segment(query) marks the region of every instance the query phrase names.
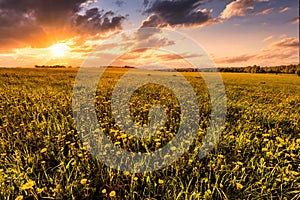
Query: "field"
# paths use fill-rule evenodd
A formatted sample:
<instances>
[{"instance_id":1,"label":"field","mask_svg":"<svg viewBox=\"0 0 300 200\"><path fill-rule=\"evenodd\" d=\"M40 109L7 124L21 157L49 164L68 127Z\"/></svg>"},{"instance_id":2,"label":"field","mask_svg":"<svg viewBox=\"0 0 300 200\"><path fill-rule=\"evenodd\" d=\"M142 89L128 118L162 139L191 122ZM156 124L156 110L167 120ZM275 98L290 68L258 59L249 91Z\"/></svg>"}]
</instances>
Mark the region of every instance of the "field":
<instances>
[{"instance_id":1,"label":"field","mask_svg":"<svg viewBox=\"0 0 300 200\"><path fill-rule=\"evenodd\" d=\"M72 108L72 92L77 69L0 69L0 199L198 199L300 199L300 78L294 75L246 74L222 73L227 95L227 115L222 134L212 152L202 159L198 159L199 147L209 125L210 111L209 95L203 80L198 73L182 73L193 87L199 101L200 125L197 136L192 145L182 157L165 168L151 172L139 173L121 172L106 166L93 157L81 141L74 122ZM110 108L112 90L119 79L128 69L108 69L103 75L97 92L96 105L98 119L106 135L118 146L134 152L147 152L161 148L171 140L179 125L180 108L175 97L170 91L153 84L142 87L131 98L131 117L140 126L149 123L149 108L156 103L160 103L168 107L168 119L162 130L155 136L143 139L138 139L123 132L114 122Z\"/></svg>"}]
</instances>

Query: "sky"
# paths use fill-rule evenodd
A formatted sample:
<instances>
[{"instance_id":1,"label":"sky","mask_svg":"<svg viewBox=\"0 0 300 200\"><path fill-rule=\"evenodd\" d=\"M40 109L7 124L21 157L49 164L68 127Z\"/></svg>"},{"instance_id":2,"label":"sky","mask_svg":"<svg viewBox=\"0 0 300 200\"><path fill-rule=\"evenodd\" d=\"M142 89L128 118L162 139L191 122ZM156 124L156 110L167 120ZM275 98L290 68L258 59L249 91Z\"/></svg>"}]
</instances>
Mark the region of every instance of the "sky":
<instances>
[{"instance_id":1,"label":"sky","mask_svg":"<svg viewBox=\"0 0 300 200\"><path fill-rule=\"evenodd\" d=\"M217 67L240 67L252 65L271 66L294 64L299 64L299 1L295 0L126 0L22 0L0 0L0 67L33 67L37 65L49 65L82 66L87 59L94 60L94 65L101 66L105 64L125 66L157 65L186 66L192 61L204 67L209 65L207 60L211 60Z\"/></svg>"}]
</instances>

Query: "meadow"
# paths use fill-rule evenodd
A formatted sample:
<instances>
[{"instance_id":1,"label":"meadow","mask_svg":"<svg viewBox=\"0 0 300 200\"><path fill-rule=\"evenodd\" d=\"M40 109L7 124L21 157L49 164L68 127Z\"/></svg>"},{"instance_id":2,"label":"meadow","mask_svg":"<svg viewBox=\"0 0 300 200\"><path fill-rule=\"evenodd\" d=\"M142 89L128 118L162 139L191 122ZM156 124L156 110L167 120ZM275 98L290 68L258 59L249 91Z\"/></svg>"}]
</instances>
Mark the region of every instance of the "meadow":
<instances>
[{"instance_id":1,"label":"meadow","mask_svg":"<svg viewBox=\"0 0 300 200\"><path fill-rule=\"evenodd\" d=\"M147 199L266 199L295 200L300 198L300 78L295 75L221 73L226 88L227 102L227 114L222 133L212 152L202 159L198 158L199 147L209 125L210 109L209 95L203 79L195 72L182 72L193 87L199 102L200 117L199 130L193 143L183 156L165 168L151 172L137 173L123 172L107 167L92 156L80 139L74 123L72 108L72 99L73 85L78 69L0 69L0 199ZM110 108L112 91L118 80L128 69L110 69L106 70L98 87L96 102L98 120L107 136L115 145L134 152L147 152L161 148L173 138L179 124L180 108L174 94L158 85L150 85L144 86L134 93L130 101L131 116L139 127L149 123L149 108L157 102L168 107L168 119L164 127L157 135L150 138L138 139L126 134L115 124Z\"/></svg>"}]
</instances>

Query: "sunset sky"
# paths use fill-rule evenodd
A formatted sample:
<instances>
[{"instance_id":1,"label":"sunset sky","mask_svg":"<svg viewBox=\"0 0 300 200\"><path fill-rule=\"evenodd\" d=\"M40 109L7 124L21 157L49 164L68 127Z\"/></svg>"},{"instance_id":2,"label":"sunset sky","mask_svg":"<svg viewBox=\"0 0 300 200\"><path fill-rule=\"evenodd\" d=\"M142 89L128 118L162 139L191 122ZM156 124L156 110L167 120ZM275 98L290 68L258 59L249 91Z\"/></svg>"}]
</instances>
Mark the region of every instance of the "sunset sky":
<instances>
[{"instance_id":1,"label":"sunset sky","mask_svg":"<svg viewBox=\"0 0 300 200\"><path fill-rule=\"evenodd\" d=\"M203 47L218 67L229 67L255 65L270 66L286 64L299 64L299 1L295 0L179 0L65 0L0 0L0 67L32 67L36 65L52 65L59 64L69 66L80 66L93 50L98 46L99 57L112 58L121 52L125 54L113 64L122 65L139 65L146 61L150 63L154 60L161 62L176 61L177 57L173 55L158 54L152 50L167 47L173 48L183 58L201 57L203 52L198 52L192 48L187 52L188 44L180 41L180 39L164 36L161 31L150 31L141 33L144 28L153 27L171 30L184 35ZM108 45L102 43L116 36L123 31L134 30L132 35L124 35L118 40L111 40ZM150 49L136 49L140 47Z\"/></svg>"}]
</instances>

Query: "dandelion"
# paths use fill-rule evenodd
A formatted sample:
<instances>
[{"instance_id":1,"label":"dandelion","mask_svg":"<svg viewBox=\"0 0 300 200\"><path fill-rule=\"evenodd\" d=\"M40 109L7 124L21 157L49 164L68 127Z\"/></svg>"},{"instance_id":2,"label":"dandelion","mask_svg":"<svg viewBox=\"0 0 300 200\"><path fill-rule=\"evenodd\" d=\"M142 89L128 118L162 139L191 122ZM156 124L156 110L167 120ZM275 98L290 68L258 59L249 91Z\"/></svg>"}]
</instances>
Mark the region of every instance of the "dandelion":
<instances>
[{"instance_id":1,"label":"dandelion","mask_svg":"<svg viewBox=\"0 0 300 200\"><path fill-rule=\"evenodd\" d=\"M241 166L243 165L243 163L238 161L237 164Z\"/></svg>"},{"instance_id":2,"label":"dandelion","mask_svg":"<svg viewBox=\"0 0 300 200\"><path fill-rule=\"evenodd\" d=\"M159 184L163 184L165 182L163 180L159 179L158 182Z\"/></svg>"},{"instance_id":3,"label":"dandelion","mask_svg":"<svg viewBox=\"0 0 300 200\"><path fill-rule=\"evenodd\" d=\"M136 181L138 180L138 177L134 177L133 180Z\"/></svg>"},{"instance_id":4,"label":"dandelion","mask_svg":"<svg viewBox=\"0 0 300 200\"><path fill-rule=\"evenodd\" d=\"M42 188L37 188L37 193L39 194L43 192L44 190L44 188L40 189Z\"/></svg>"},{"instance_id":5,"label":"dandelion","mask_svg":"<svg viewBox=\"0 0 300 200\"><path fill-rule=\"evenodd\" d=\"M266 156L269 157L270 157L274 154L271 152L266 152Z\"/></svg>"},{"instance_id":6,"label":"dandelion","mask_svg":"<svg viewBox=\"0 0 300 200\"><path fill-rule=\"evenodd\" d=\"M175 151L176 149L175 145L174 147L173 145L170 149L170 150Z\"/></svg>"},{"instance_id":7,"label":"dandelion","mask_svg":"<svg viewBox=\"0 0 300 200\"><path fill-rule=\"evenodd\" d=\"M263 137L269 137L271 135L269 134L262 134Z\"/></svg>"},{"instance_id":8,"label":"dandelion","mask_svg":"<svg viewBox=\"0 0 300 200\"><path fill-rule=\"evenodd\" d=\"M45 153L47 150L47 148L43 148L40 152L41 153Z\"/></svg>"},{"instance_id":9,"label":"dandelion","mask_svg":"<svg viewBox=\"0 0 300 200\"><path fill-rule=\"evenodd\" d=\"M263 153L264 152L268 151L268 149L266 148L262 148Z\"/></svg>"},{"instance_id":10,"label":"dandelion","mask_svg":"<svg viewBox=\"0 0 300 200\"><path fill-rule=\"evenodd\" d=\"M83 185L85 185L86 184L88 180L86 179L81 179L80 183Z\"/></svg>"},{"instance_id":11,"label":"dandelion","mask_svg":"<svg viewBox=\"0 0 300 200\"><path fill-rule=\"evenodd\" d=\"M211 190L208 189L206 192L206 193L209 197L212 193Z\"/></svg>"},{"instance_id":12,"label":"dandelion","mask_svg":"<svg viewBox=\"0 0 300 200\"><path fill-rule=\"evenodd\" d=\"M281 145L282 143L283 145L284 141L281 137L277 136L276 139Z\"/></svg>"},{"instance_id":13,"label":"dandelion","mask_svg":"<svg viewBox=\"0 0 300 200\"><path fill-rule=\"evenodd\" d=\"M23 196L21 195L20 196L16 196L18 197L14 200L23 200Z\"/></svg>"},{"instance_id":14,"label":"dandelion","mask_svg":"<svg viewBox=\"0 0 300 200\"><path fill-rule=\"evenodd\" d=\"M101 192L103 193L101 194L106 194L107 190L105 189L104 188Z\"/></svg>"},{"instance_id":15,"label":"dandelion","mask_svg":"<svg viewBox=\"0 0 300 200\"><path fill-rule=\"evenodd\" d=\"M236 184L237 190L241 190L243 187L243 185L239 183Z\"/></svg>"},{"instance_id":16,"label":"dandelion","mask_svg":"<svg viewBox=\"0 0 300 200\"><path fill-rule=\"evenodd\" d=\"M109 194L109 196L113 198L114 197L116 196L116 192L115 191L111 191Z\"/></svg>"},{"instance_id":17,"label":"dandelion","mask_svg":"<svg viewBox=\"0 0 300 200\"><path fill-rule=\"evenodd\" d=\"M23 185L22 185L20 189L23 190L31 189L35 184L35 182L31 180L29 181Z\"/></svg>"}]
</instances>

